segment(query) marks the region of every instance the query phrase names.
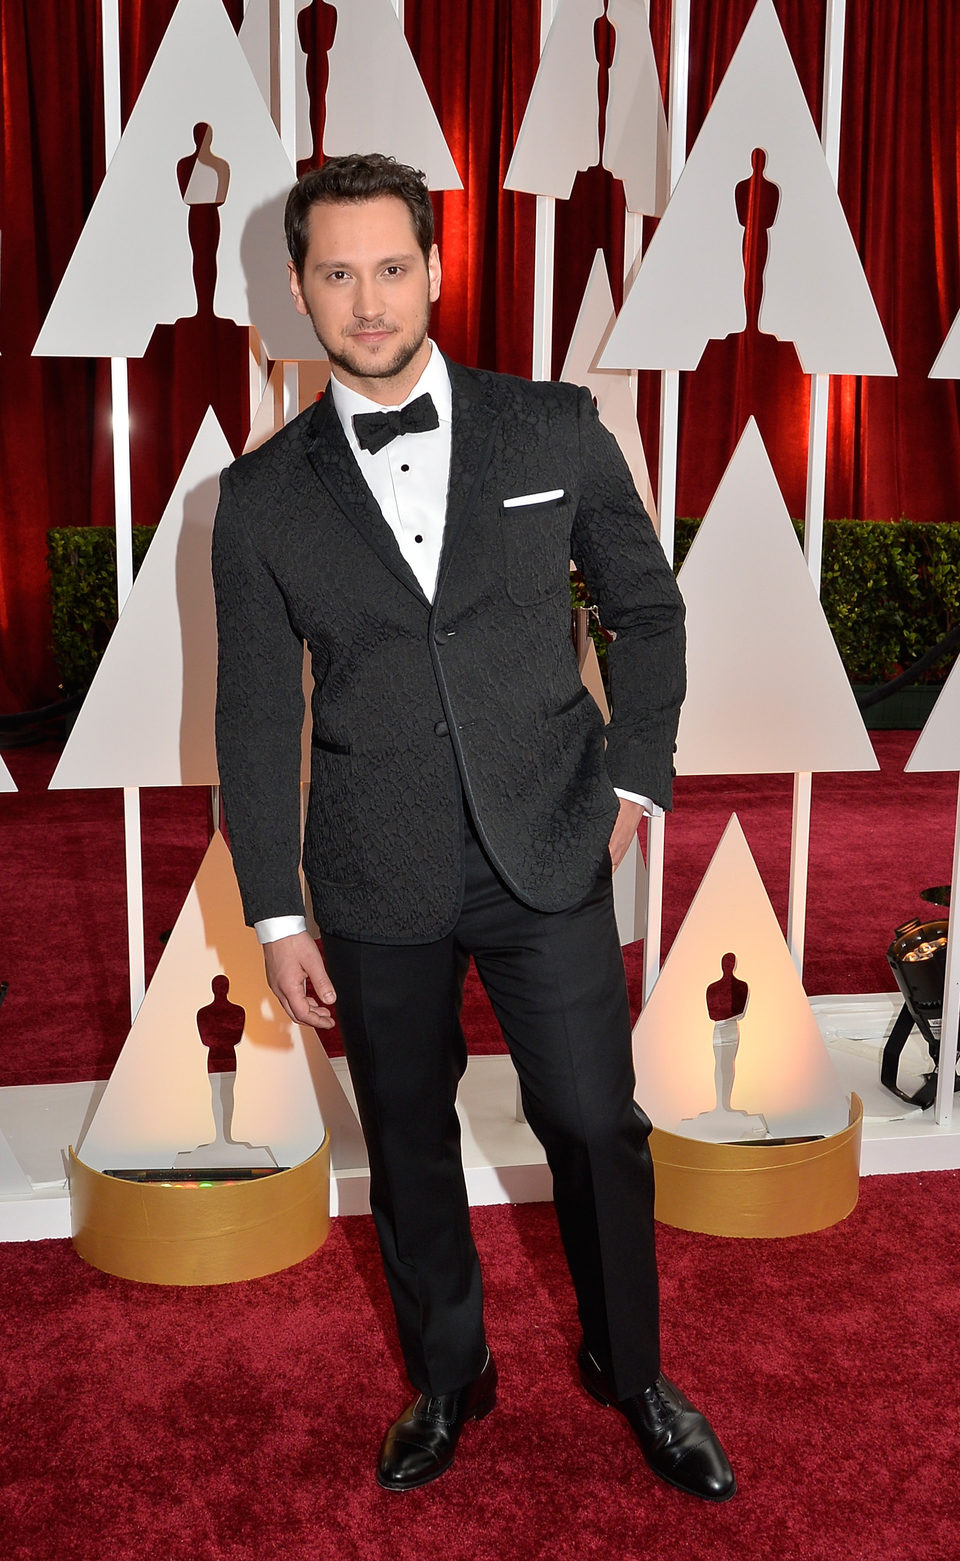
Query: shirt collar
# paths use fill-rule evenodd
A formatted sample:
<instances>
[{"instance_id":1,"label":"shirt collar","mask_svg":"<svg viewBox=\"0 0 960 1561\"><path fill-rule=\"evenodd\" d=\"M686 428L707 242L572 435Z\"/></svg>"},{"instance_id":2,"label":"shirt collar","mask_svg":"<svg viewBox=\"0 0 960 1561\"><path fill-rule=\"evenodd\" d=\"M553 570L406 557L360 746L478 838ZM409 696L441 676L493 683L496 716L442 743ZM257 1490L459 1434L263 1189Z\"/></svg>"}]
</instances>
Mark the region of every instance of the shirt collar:
<instances>
[{"instance_id":1,"label":"shirt collar","mask_svg":"<svg viewBox=\"0 0 960 1561\"><path fill-rule=\"evenodd\" d=\"M430 341L431 353L418 381L407 397L398 407L404 407L425 393L431 394L440 423L450 423L452 419L452 392L446 362L434 343ZM353 437L352 419L355 414L400 409L396 407L387 408L346 386L331 372L329 385L335 410L349 439Z\"/></svg>"}]
</instances>

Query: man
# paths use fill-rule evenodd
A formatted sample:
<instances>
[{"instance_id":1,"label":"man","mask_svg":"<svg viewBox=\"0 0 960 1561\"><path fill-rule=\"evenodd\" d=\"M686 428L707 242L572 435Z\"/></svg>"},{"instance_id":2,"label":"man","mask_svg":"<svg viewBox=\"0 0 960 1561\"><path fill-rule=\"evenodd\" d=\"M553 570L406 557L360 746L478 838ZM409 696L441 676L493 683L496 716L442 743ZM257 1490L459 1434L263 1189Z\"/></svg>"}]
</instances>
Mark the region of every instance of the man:
<instances>
[{"instance_id":1,"label":"man","mask_svg":"<svg viewBox=\"0 0 960 1561\"><path fill-rule=\"evenodd\" d=\"M733 1473L706 1419L660 1373L648 1120L634 1107L629 1016L610 880L647 807L670 804L672 751L683 688L682 601L623 461L584 390L467 370L445 360L426 334L442 277L424 176L379 155L333 158L294 186L285 212L293 304L310 319L332 365L331 388L318 404L224 473L213 547L220 642L218 743L227 817L247 919L259 930L270 985L292 1019L328 1029L336 1006L371 1163L371 1204L415 1399L385 1435L376 1475L386 1489L412 1489L449 1468L464 1424L494 1407L497 1377L484 1335L480 1276L464 1187L454 1095L467 1060L459 1016L464 970L472 954L517 1066L527 1119L545 1146L583 1331L578 1363L586 1391L626 1414L654 1471L679 1488L716 1502L734 1494ZM579 679L569 631L569 558L578 563L611 631L612 724L606 729ZM302 856L325 953L306 935L298 873L302 641L313 657L312 783Z\"/></svg>"}]
</instances>

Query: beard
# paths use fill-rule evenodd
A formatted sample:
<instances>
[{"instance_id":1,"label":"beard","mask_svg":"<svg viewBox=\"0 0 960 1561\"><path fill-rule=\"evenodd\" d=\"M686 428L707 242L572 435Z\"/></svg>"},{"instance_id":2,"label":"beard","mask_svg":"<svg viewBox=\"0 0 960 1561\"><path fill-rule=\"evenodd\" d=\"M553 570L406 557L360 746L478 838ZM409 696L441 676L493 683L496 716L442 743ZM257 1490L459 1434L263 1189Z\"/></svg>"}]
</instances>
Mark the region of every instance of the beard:
<instances>
[{"instance_id":1,"label":"beard","mask_svg":"<svg viewBox=\"0 0 960 1561\"><path fill-rule=\"evenodd\" d=\"M385 343L382 350L383 356L372 360L351 350L349 336L334 345L324 339L312 314L310 316L314 331L332 366L338 367L357 379L382 380L396 377L404 371L422 347L428 333L430 308L428 300L420 318L411 329L410 335L400 332L401 339L393 345ZM372 322L365 328L372 330L387 329L385 322Z\"/></svg>"}]
</instances>

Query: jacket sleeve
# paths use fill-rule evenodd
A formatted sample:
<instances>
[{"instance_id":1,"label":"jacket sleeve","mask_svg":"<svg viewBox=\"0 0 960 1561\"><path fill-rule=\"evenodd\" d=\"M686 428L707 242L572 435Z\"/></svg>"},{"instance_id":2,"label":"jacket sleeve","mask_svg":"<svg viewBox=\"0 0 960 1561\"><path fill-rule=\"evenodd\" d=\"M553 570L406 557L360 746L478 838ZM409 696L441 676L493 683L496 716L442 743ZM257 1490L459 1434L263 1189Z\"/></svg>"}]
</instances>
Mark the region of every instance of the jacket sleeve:
<instances>
[{"instance_id":1,"label":"jacket sleeve","mask_svg":"<svg viewBox=\"0 0 960 1561\"><path fill-rule=\"evenodd\" d=\"M305 911L299 876L300 844L299 790L303 717L303 643L290 621L284 596L252 537L242 501L237 496L232 468L221 475L220 499L213 534L213 571L218 627L217 754L228 832L247 922Z\"/></svg>"},{"instance_id":2,"label":"jacket sleeve","mask_svg":"<svg viewBox=\"0 0 960 1561\"><path fill-rule=\"evenodd\" d=\"M606 765L613 786L647 796L667 809L672 803L673 758L680 708L685 691L684 602L617 442L600 421L588 391L581 388L578 410L582 488L571 536L572 555L597 606L603 627L616 636L607 649L612 713L607 732Z\"/></svg>"}]
</instances>

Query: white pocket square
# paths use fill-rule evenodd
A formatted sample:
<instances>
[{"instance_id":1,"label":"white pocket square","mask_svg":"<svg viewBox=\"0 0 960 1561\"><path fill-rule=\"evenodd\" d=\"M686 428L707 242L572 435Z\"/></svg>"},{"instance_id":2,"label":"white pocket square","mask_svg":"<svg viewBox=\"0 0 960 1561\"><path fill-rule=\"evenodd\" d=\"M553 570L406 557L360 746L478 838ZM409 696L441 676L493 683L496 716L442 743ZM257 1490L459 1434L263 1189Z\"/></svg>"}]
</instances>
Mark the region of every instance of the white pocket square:
<instances>
[{"instance_id":1,"label":"white pocket square","mask_svg":"<svg viewBox=\"0 0 960 1561\"><path fill-rule=\"evenodd\" d=\"M503 507L505 508L544 503L564 497L565 490L557 489L503 499Z\"/></svg>"}]
</instances>

